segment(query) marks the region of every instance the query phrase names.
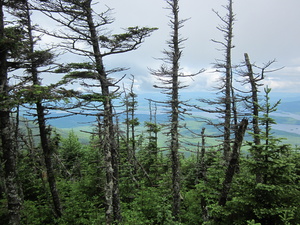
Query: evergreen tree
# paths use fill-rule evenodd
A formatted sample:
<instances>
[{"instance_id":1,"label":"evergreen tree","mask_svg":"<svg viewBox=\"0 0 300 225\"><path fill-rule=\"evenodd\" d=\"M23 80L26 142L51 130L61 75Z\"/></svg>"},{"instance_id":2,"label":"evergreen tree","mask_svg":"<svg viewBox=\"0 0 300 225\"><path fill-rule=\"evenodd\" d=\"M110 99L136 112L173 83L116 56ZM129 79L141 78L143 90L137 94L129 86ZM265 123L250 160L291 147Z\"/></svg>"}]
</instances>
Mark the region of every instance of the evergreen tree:
<instances>
[{"instance_id":1,"label":"evergreen tree","mask_svg":"<svg viewBox=\"0 0 300 225\"><path fill-rule=\"evenodd\" d=\"M248 185L238 188L245 191L237 195L233 204L235 208L243 208L245 217L244 220L249 220L253 219L263 225L270 224L295 224L299 223L299 218L298 214L299 210L298 204L299 198L299 191L297 187L299 176L297 173L297 163L293 160L298 157L298 153L292 151L291 146L281 143L282 139L275 136L272 130L272 125L276 123L270 114L275 111L280 101L278 101L274 104L270 104L270 96L271 88L265 87L265 99L263 104L258 104L258 108L261 115L257 117L260 127L260 132L257 137L260 139L260 145L253 142L248 142L250 149L251 156L246 159L245 169L251 174L247 180L244 176L243 184ZM259 170L261 181L257 182L256 176ZM240 211L236 211L235 218L237 218ZM253 131L251 135L256 136Z\"/></svg>"},{"instance_id":2,"label":"evergreen tree","mask_svg":"<svg viewBox=\"0 0 300 225\"><path fill-rule=\"evenodd\" d=\"M0 134L1 138L0 143L1 144L0 148L2 152L1 161L4 165L5 192L7 200L8 218L7 223L13 225L20 224L20 219L21 199L18 192L19 190L17 179L17 173L16 160L17 154L13 137L13 127L11 119L11 114L12 110L15 105L12 100L11 95L11 88L9 85L8 71L12 69L12 65L15 63L14 59L16 55L14 54L18 49L18 45L21 43L20 30L13 26L9 27L5 27L4 13L7 2L2 0L0 2L0 103ZM18 4L18 1L13 1L13 3Z\"/></svg>"},{"instance_id":3,"label":"evergreen tree","mask_svg":"<svg viewBox=\"0 0 300 225\"><path fill-rule=\"evenodd\" d=\"M68 179L76 180L80 179L82 175L81 168L81 159L83 155L82 152L82 145L79 141L77 135L72 131L74 130L70 131L67 138L63 138L61 141L60 152L60 156L62 160L63 170Z\"/></svg>"},{"instance_id":4,"label":"evergreen tree","mask_svg":"<svg viewBox=\"0 0 300 225\"><path fill-rule=\"evenodd\" d=\"M260 83L264 78L265 74L265 73L270 71L266 71L267 68L272 65L275 61L276 60L270 61L263 66L260 73L255 73L253 69L253 67L258 67L256 66L251 64L249 57L249 56L246 52L244 55L245 60L245 64L247 68L247 72L242 72L242 76L245 77L241 84L245 85L249 84L251 88L250 95L249 97L245 97L245 100L247 108L249 108L253 116L252 115L252 119L253 141L255 145L259 146L261 142L260 136L259 115L259 94L260 90L258 89L264 84ZM261 183L263 178L262 177L260 173L260 171L257 171L256 177L257 183ZM257 152L256 155L258 157L257 160L259 160L262 158L258 155L261 153Z\"/></svg>"},{"instance_id":5,"label":"evergreen tree","mask_svg":"<svg viewBox=\"0 0 300 225\"><path fill-rule=\"evenodd\" d=\"M187 86L181 84L180 78L194 76L197 74L187 75L180 72L180 61L182 54L182 43L186 40L180 37L179 31L185 21L179 19L179 0L168 0L167 3L171 13L170 18L171 18L169 26L171 27L171 40L167 41L169 49L163 51L165 57L162 59L165 63L157 70L151 70L151 73L158 78L158 80L164 85L154 85L154 87L162 89L162 93L166 94L170 98L164 102L160 101L166 108L171 108L170 115L170 119L168 135L170 136L170 151L172 166L172 182L173 204L173 215L176 221L180 219L180 211L181 195L180 193L181 185L179 148L180 148L179 134L180 126L179 122L186 110L183 107L183 102L179 98L179 90Z\"/></svg>"},{"instance_id":6,"label":"evergreen tree","mask_svg":"<svg viewBox=\"0 0 300 225\"><path fill-rule=\"evenodd\" d=\"M45 107L45 101L52 100L50 101L55 101L59 94L57 91L54 95L54 87L49 86L47 87L42 86L40 79L40 68L49 66L49 65L53 64L54 54L49 50L35 50L39 37L34 36L34 25L32 24L31 13L31 4L26 0L16 6L13 13L19 20L20 25L24 28L24 37L26 44L22 53L23 59L19 68L24 68L28 76L22 79L29 83L23 84L19 93L22 97L22 101L26 104L35 105L35 113L32 114L36 116L39 129L39 133L44 159L50 191L52 197L55 215L57 217L61 217L62 211L61 201L58 193L55 175L53 165L53 154L54 150L51 144L51 127L47 125L47 107Z\"/></svg>"},{"instance_id":7,"label":"evergreen tree","mask_svg":"<svg viewBox=\"0 0 300 225\"><path fill-rule=\"evenodd\" d=\"M110 36L103 33L103 28L114 21L109 17L110 9L102 13L96 13L92 7L93 5L92 0L79 1L75 0L68 1L64 0L56 0L39 5L39 9L52 19L65 27L71 33L61 32L51 32L43 30L47 34L66 41L60 46L77 55L86 56L92 63L74 63L61 68L61 72L70 72L66 78L69 80L80 79L84 80L88 79L93 80L93 84L85 86L101 89L100 93L85 94L82 98L88 101L95 111L95 103L99 105L96 107L102 110L96 116L103 116L103 121L104 135L103 144L105 156L106 182L106 214L107 224L111 224L115 221L121 221L121 215L119 191L119 169L118 148L115 135L114 114L112 100L119 88L115 82L109 78L108 74L118 71L124 70L119 68L109 71L105 69L103 58L109 55L128 52L137 49L144 39L149 36L154 29L148 28L131 27L127 28L123 34L118 34ZM82 42L88 48L82 48Z\"/></svg>"}]
</instances>

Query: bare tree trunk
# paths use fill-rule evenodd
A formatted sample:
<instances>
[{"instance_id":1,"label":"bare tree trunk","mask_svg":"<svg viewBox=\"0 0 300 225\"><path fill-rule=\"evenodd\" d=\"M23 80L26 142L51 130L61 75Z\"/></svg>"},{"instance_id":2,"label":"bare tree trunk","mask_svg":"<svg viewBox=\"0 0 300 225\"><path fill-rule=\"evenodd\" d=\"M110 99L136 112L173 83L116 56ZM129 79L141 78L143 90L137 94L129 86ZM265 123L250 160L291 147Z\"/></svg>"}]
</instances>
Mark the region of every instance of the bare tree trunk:
<instances>
[{"instance_id":1,"label":"bare tree trunk","mask_svg":"<svg viewBox=\"0 0 300 225\"><path fill-rule=\"evenodd\" d=\"M61 217L62 215L62 211L60 199L57 188L56 183L55 173L54 172L52 159L53 151L49 143L49 139L51 134L51 131L46 126L46 120L44 116L44 108L39 100L36 104L37 109L38 123L40 136L41 144L43 150L43 154L46 168L47 172L47 178L52 198L54 207L54 212L56 217Z\"/></svg>"},{"instance_id":2,"label":"bare tree trunk","mask_svg":"<svg viewBox=\"0 0 300 225\"><path fill-rule=\"evenodd\" d=\"M106 223L111 225L114 221L119 223L122 219L121 214L120 202L119 189L119 184L118 151L115 138L115 134L113 120L113 108L111 100L111 95L109 91L110 82L108 80L104 67L99 45L97 32L94 23L92 15L91 6L91 0L87 0L87 20L89 28L96 66L96 69L99 75L99 79L101 84L101 90L104 97L104 127L105 131L104 148L106 168L106 186L105 190L106 202Z\"/></svg>"},{"instance_id":3,"label":"bare tree trunk","mask_svg":"<svg viewBox=\"0 0 300 225\"><path fill-rule=\"evenodd\" d=\"M248 120L247 119L243 119L239 125L236 131L236 135L235 140L233 147L233 150L231 158L225 174L225 179L222 185L221 196L220 196L218 204L221 206L225 206L227 201L227 199L231 186L234 175L239 165L239 154L240 150L243 140L246 129L248 124Z\"/></svg>"},{"instance_id":4,"label":"bare tree trunk","mask_svg":"<svg viewBox=\"0 0 300 225\"><path fill-rule=\"evenodd\" d=\"M232 110L233 96L231 95L232 93L232 71L231 52L232 48L233 28L233 22L234 18L232 4L232 0L229 0L229 3L227 7L228 11L228 21L226 29L226 37L225 39L227 40L226 47L226 59L225 66L226 64L225 85L225 110L224 131L224 157L227 162L228 162L230 158L230 154L231 146L230 148L231 136L231 128Z\"/></svg>"},{"instance_id":5,"label":"bare tree trunk","mask_svg":"<svg viewBox=\"0 0 300 225\"><path fill-rule=\"evenodd\" d=\"M252 118L253 129L254 137L254 144L258 146L259 146L261 142L259 136L260 132L258 116L259 116L258 94L257 81L254 77L254 75L251 63L249 57L247 53L244 54L246 64L248 71L248 75L251 86L252 108L253 117ZM263 183L263 177L260 171L257 171L256 176L256 182L259 183ZM261 151L258 147L254 157L256 161L258 161L262 160L261 155Z\"/></svg>"},{"instance_id":6,"label":"bare tree trunk","mask_svg":"<svg viewBox=\"0 0 300 225\"><path fill-rule=\"evenodd\" d=\"M206 176L207 170L207 166L205 162L205 156L206 152L205 145L205 128L202 128L201 135L202 142L201 145L201 152L198 150L200 150L200 146L198 146L197 159L197 171L196 184L198 184L200 180L203 180L204 183L208 182L207 181L207 174ZM204 196L202 194L201 197L201 202L200 204L202 212L202 217L203 221L207 221L209 220L209 216L207 206L207 202Z\"/></svg>"},{"instance_id":7,"label":"bare tree trunk","mask_svg":"<svg viewBox=\"0 0 300 225\"><path fill-rule=\"evenodd\" d=\"M258 135L260 134L259 122L258 121L259 112L258 97L258 92L257 83L254 77L252 66L250 62L250 61L249 57L247 53L244 54L246 64L248 71L248 75L251 86L252 102L252 106L253 118L252 122L253 126L254 140L255 145L260 145L260 139Z\"/></svg>"},{"instance_id":8,"label":"bare tree trunk","mask_svg":"<svg viewBox=\"0 0 300 225\"><path fill-rule=\"evenodd\" d=\"M0 125L1 145L1 149L3 153L2 163L4 163L4 173L6 189L6 193L8 209L8 220L10 225L15 225L20 224L20 216L21 200L18 191L18 187L16 165L16 154L14 146L13 133L11 122L10 113L10 107L8 100L10 99L8 95L7 58L7 51L4 46L1 46L0 51L0 103L1 101L0 110ZM3 5L3 1L0 1L0 39L2 40L4 37L4 22Z\"/></svg>"},{"instance_id":9,"label":"bare tree trunk","mask_svg":"<svg viewBox=\"0 0 300 225\"><path fill-rule=\"evenodd\" d=\"M54 214L57 218L62 216L62 209L60 199L57 188L56 184L56 180L53 168L52 157L53 150L50 145L49 140L51 132L46 126L45 109L42 104L42 100L38 98L35 103L38 122L39 132L40 137L41 145L43 152L44 159L47 172L47 178L53 203L54 209ZM30 66L31 66L30 70L32 78L33 85L41 85L39 81L38 74L38 66L35 62L33 56L34 52L34 38L32 34L33 29L31 23L30 10L28 5L28 1L23 5L26 7L25 12L26 12L27 20L28 38L30 46L29 45L30 59Z\"/></svg>"},{"instance_id":10,"label":"bare tree trunk","mask_svg":"<svg viewBox=\"0 0 300 225\"><path fill-rule=\"evenodd\" d=\"M134 78L133 76L130 92L130 96L132 99L131 104L130 102L131 108L131 130L132 148L130 157L133 163L134 173L135 175L137 168L137 166L135 160L134 160L136 155L136 151L135 128L137 125L135 121L135 117L136 103L135 97L136 97L135 93L133 91Z\"/></svg>"},{"instance_id":11,"label":"bare tree trunk","mask_svg":"<svg viewBox=\"0 0 300 225\"><path fill-rule=\"evenodd\" d=\"M154 85L154 87L164 89L166 90L162 93L169 95L170 100L164 102L164 104L171 108L170 115L170 123L169 125L170 129L168 133L171 139L170 142L170 151L172 167L172 192L173 196L172 213L175 220L178 221L180 218L180 211L181 199L180 190L181 186L180 173L179 141L179 123L180 117L179 115L184 113L181 109L181 103L179 100L179 89L186 87L187 86L180 85L179 78L182 77L194 76L192 75L186 75L179 72L179 62L181 57L182 51L181 45L185 39L181 38L179 34L179 29L184 25L182 25L185 20L179 20L179 0L167 0L168 7L171 11L170 18L170 26L172 30L171 36L171 40L167 41L169 49L162 52L167 56L162 60L168 63L168 65L163 64L159 70L152 70L152 74L158 77L158 78L165 86L160 86Z\"/></svg>"},{"instance_id":12,"label":"bare tree trunk","mask_svg":"<svg viewBox=\"0 0 300 225\"><path fill-rule=\"evenodd\" d=\"M173 30L172 47L173 51L172 68L172 89L171 110L172 108L171 115L171 131L170 129L171 137L171 149L172 171L173 195L173 209L172 213L176 220L179 220L180 212L181 199L180 192L180 168L179 151L178 153L179 147L179 93L178 95L179 89L179 60L181 54L179 44L179 20L178 16L179 10L178 0L173 0L170 4L174 18L173 23Z\"/></svg>"},{"instance_id":13,"label":"bare tree trunk","mask_svg":"<svg viewBox=\"0 0 300 225\"><path fill-rule=\"evenodd\" d=\"M1 144L1 148L3 152L3 157L2 161L4 164L4 172L6 189L6 193L8 208L8 216L9 224L12 225L20 224L20 217L21 199L18 192L19 188L18 187L16 167L16 154L15 149L13 145L14 141L12 135L12 133L9 112L2 109L0 111L0 124Z\"/></svg>"},{"instance_id":14,"label":"bare tree trunk","mask_svg":"<svg viewBox=\"0 0 300 225\"><path fill-rule=\"evenodd\" d=\"M134 76L132 76L131 81L131 86L128 94L125 88L124 89L125 97L126 117L126 145L128 162L132 165L133 168L131 172L133 176L136 174L137 168L137 164L135 158L136 150L135 129L135 128L138 124L138 122L135 117L135 112L137 104L136 99L136 95L133 90L134 80ZM130 144L131 141L131 146Z\"/></svg>"},{"instance_id":15,"label":"bare tree trunk","mask_svg":"<svg viewBox=\"0 0 300 225\"><path fill-rule=\"evenodd\" d=\"M130 159L131 161L130 142L130 124L129 120L130 122L129 115L129 94L127 94L125 89L124 88L125 96L125 104L126 110L125 108L126 118L126 143L127 157L129 162L131 162Z\"/></svg>"}]
</instances>

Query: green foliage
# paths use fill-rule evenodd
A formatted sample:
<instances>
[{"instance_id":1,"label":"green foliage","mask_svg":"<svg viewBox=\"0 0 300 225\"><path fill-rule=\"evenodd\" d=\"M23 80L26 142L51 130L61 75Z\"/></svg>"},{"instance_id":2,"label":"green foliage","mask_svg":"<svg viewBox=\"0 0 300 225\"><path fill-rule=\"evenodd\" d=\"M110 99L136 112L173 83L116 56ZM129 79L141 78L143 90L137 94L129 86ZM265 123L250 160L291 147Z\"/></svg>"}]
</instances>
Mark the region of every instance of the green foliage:
<instances>
[{"instance_id":1,"label":"green foliage","mask_svg":"<svg viewBox=\"0 0 300 225\"><path fill-rule=\"evenodd\" d=\"M155 134L156 133L160 132L161 130L161 126L155 123L149 122L145 122L145 127L147 128L147 132Z\"/></svg>"},{"instance_id":2,"label":"green foliage","mask_svg":"<svg viewBox=\"0 0 300 225\"><path fill-rule=\"evenodd\" d=\"M135 119L126 119L124 123L128 125L138 126L140 123L138 120L138 118L133 118Z\"/></svg>"},{"instance_id":3,"label":"green foliage","mask_svg":"<svg viewBox=\"0 0 300 225\"><path fill-rule=\"evenodd\" d=\"M275 121L270 117L270 113L276 110L279 101L274 105L269 104L269 94L271 89L266 88L265 91L266 94L265 103L259 106L263 116L258 118L261 125L261 131L258 136L262 144L255 145L253 142L248 142L249 150L251 154L248 158L242 161L240 173L232 187L232 193L226 208L227 214L226 221L236 224L243 224L243 221L254 221L263 224L286 224L290 223L295 224L299 223L299 218L295 212L300 209L297 206L299 199L299 191L297 187L299 176L297 173L297 163L295 163L294 158L297 154L293 153L291 147L281 143L281 139L273 137L271 126Z\"/></svg>"},{"instance_id":4,"label":"green foliage","mask_svg":"<svg viewBox=\"0 0 300 225\"><path fill-rule=\"evenodd\" d=\"M119 34L115 34L110 37L104 35L100 35L99 37L99 41L101 42L102 47L109 49L111 53L120 52L124 52L135 49L137 48L144 38L149 36L153 31L157 30L157 28L140 27L136 26L137 27L130 27L126 29L125 28L125 33Z\"/></svg>"},{"instance_id":5,"label":"green foliage","mask_svg":"<svg viewBox=\"0 0 300 225\"><path fill-rule=\"evenodd\" d=\"M94 93L90 94L84 94L80 95L80 98L88 102L102 102L106 99L105 98L102 94L97 93Z\"/></svg>"},{"instance_id":6,"label":"green foliage","mask_svg":"<svg viewBox=\"0 0 300 225\"><path fill-rule=\"evenodd\" d=\"M85 224L87 225L92 224L103 224L105 220L104 215L104 208L99 208L100 202L97 196L90 195L91 193L85 189L87 188L85 182L88 181L84 179L78 182L68 181L63 181L58 184L63 195L64 215L58 220L59 224L67 225L70 224L78 225Z\"/></svg>"},{"instance_id":7,"label":"green foliage","mask_svg":"<svg viewBox=\"0 0 300 225\"><path fill-rule=\"evenodd\" d=\"M5 27L4 32L4 38L2 39L0 39L0 48L3 52L4 50L8 52L10 58L19 58L25 47L24 38L24 30L19 26L8 26L10 27Z\"/></svg>"},{"instance_id":8,"label":"green foliage","mask_svg":"<svg viewBox=\"0 0 300 225\"><path fill-rule=\"evenodd\" d=\"M52 53L48 50L38 50L31 53L27 54L28 59L32 61L31 62L34 66L38 67L42 66L46 66L52 64L53 62L54 57L55 57L53 53ZM29 71L30 73L30 68Z\"/></svg>"},{"instance_id":9,"label":"green foliage","mask_svg":"<svg viewBox=\"0 0 300 225\"><path fill-rule=\"evenodd\" d=\"M73 72L69 72L65 77L65 79L96 79L97 77L97 73L96 73L92 71L71 71Z\"/></svg>"},{"instance_id":10,"label":"green foliage","mask_svg":"<svg viewBox=\"0 0 300 225\"><path fill-rule=\"evenodd\" d=\"M44 99L50 99L52 95L52 92L51 87L47 86L35 85L30 86L24 87L16 92L16 94L19 98L19 102L22 103L26 103L33 104ZM53 99L54 101L54 98Z\"/></svg>"},{"instance_id":11,"label":"green foliage","mask_svg":"<svg viewBox=\"0 0 300 225\"><path fill-rule=\"evenodd\" d=\"M251 220L247 221L247 225L261 225L261 223L256 223L255 220L253 220L249 221Z\"/></svg>"},{"instance_id":12,"label":"green foliage","mask_svg":"<svg viewBox=\"0 0 300 225\"><path fill-rule=\"evenodd\" d=\"M77 79L97 79L98 76L96 72L95 71L95 65L89 62L84 62L82 63L71 63L64 65L59 65L59 66L55 71L54 69L54 73L62 73L66 74L63 79L63 82L67 83Z\"/></svg>"},{"instance_id":13,"label":"green foliage","mask_svg":"<svg viewBox=\"0 0 300 225\"><path fill-rule=\"evenodd\" d=\"M59 68L54 71L56 73L67 73L73 70L85 69L86 70L92 70L94 69L94 65L88 62L84 62L82 63L71 63L64 65L59 65Z\"/></svg>"},{"instance_id":14,"label":"green foliage","mask_svg":"<svg viewBox=\"0 0 300 225\"><path fill-rule=\"evenodd\" d=\"M194 189L188 190L184 195L183 209L184 208L182 215L182 220L183 224L187 224L194 225L200 224L203 222L201 206L201 192L204 192L200 186L196 186L196 189Z\"/></svg>"},{"instance_id":15,"label":"green foliage","mask_svg":"<svg viewBox=\"0 0 300 225\"><path fill-rule=\"evenodd\" d=\"M62 169L67 177L68 178L78 179L81 175L81 162L80 158L83 157L82 146L74 132L75 131L70 131L68 137L64 139L61 140L61 144L59 152L61 159L63 163L63 167Z\"/></svg>"},{"instance_id":16,"label":"green foliage","mask_svg":"<svg viewBox=\"0 0 300 225\"><path fill-rule=\"evenodd\" d=\"M45 169L42 165L43 165L43 161L41 151L39 148L29 149L25 148L20 152L19 157L19 170L18 168L20 183L22 187L23 200L22 217L22 224L31 224L35 225L42 224L54 224L55 222L53 216L51 207L49 207L49 202L50 196L47 190L46 181L47 183L47 177Z\"/></svg>"},{"instance_id":17,"label":"green foliage","mask_svg":"<svg viewBox=\"0 0 300 225\"><path fill-rule=\"evenodd\" d=\"M55 224L55 220L52 215L52 212L47 203L48 202L40 203L36 201L25 200L23 204L22 216L21 220L22 224L34 225L47 224Z\"/></svg>"},{"instance_id":18,"label":"green foliage","mask_svg":"<svg viewBox=\"0 0 300 225\"><path fill-rule=\"evenodd\" d=\"M0 219L3 224L8 224L8 213L7 204L7 200L3 198L3 199L0 200Z\"/></svg>"},{"instance_id":19,"label":"green foliage","mask_svg":"<svg viewBox=\"0 0 300 225\"><path fill-rule=\"evenodd\" d=\"M174 223L172 219L171 206L168 196L167 192L161 189L153 187L146 187L137 192L136 197L132 203L125 205L123 214L124 218L124 224L137 224L135 225L144 224L162 224L160 225L167 224L174 225L179 223Z\"/></svg>"},{"instance_id":20,"label":"green foliage","mask_svg":"<svg viewBox=\"0 0 300 225\"><path fill-rule=\"evenodd\" d=\"M208 222L213 222L213 218L222 215L225 217L226 215L222 207L218 206L217 203L224 174L224 166L221 159L221 152L213 149L208 149L204 160L207 168L205 170L205 177L201 177L199 180L196 178L196 174L186 174L185 179L189 176L192 178L188 183L187 181L183 182L187 189L182 188L185 192L183 195L184 200L183 205L184 211L182 216L182 220L183 224L211 224L215 224ZM186 169L189 170L191 169L186 167L187 160L183 160L186 161L182 163L182 172L183 174L187 173ZM195 159L189 163L195 163L196 159ZM194 181L194 186L192 186L192 181ZM207 214L205 217L205 212ZM195 166L194 172L196 168Z\"/></svg>"}]
</instances>

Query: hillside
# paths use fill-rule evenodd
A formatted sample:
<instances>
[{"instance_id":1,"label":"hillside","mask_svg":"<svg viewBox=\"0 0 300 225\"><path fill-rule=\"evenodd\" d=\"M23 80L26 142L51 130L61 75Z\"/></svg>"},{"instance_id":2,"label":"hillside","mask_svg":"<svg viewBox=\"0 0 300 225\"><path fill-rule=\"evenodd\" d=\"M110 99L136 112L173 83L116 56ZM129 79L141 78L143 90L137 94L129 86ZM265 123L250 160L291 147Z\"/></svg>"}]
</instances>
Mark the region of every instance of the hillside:
<instances>
[{"instance_id":1,"label":"hillside","mask_svg":"<svg viewBox=\"0 0 300 225\"><path fill-rule=\"evenodd\" d=\"M281 103L278 107L278 111L272 114L272 116L278 124L273 125L273 131L276 136L284 138L284 142L294 145L300 145L300 101L294 101L292 102L285 102ZM82 143L89 143L89 134L82 131L92 131L94 118L89 116L74 115L70 117L58 119L51 120L50 124L55 127L60 131L63 136L66 136L69 131L72 130L77 134L79 138ZM145 132L144 123L149 120L148 107L146 100L141 99L140 104L137 111L137 117L141 125L137 129L139 133ZM210 134L216 132L213 128L208 127L203 123L199 123L195 122L194 118L187 116L182 122L188 125L187 127L197 133L200 133L203 126L206 127L206 132ZM167 115L162 112L164 111L158 111L157 118L157 122L161 124L167 121ZM198 112L192 112L198 116L207 118L210 114ZM124 116L120 116L119 119L121 127L125 119ZM161 143L165 143L165 137L161 136ZM184 133L188 136L188 132L184 131Z\"/></svg>"}]
</instances>

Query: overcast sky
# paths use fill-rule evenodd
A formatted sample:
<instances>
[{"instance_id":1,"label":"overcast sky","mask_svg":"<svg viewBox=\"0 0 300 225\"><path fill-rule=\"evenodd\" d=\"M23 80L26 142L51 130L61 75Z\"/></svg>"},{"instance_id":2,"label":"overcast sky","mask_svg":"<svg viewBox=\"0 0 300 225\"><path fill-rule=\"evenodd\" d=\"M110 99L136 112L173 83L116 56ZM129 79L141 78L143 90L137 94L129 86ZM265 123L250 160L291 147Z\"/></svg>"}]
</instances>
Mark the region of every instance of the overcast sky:
<instances>
[{"instance_id":1,"label":"overcast sky","mask_svg":"<svg viewBox=\"0 0 300 225\"><path fill-rule=\"evenodd\" d=\"M238 64L243 61L244 53L248 53L252 62L260 66L273 59L277 61L272 68L285 67L281 71L270 73L265 81L275 92L292 92L300 95L300 0L234 0L234 11L236 15L236 20L234 28L234 36L233 63ZM102 12L105 4L114 9L114 16L116 20L110 27L119 33L121 27L140 26L156 27L160 29L154 32L137 51L116 56L105 58L105 62L108 67L131 67L125 74L134 74L136 79L135 87L137 92L153 91L160 92L152 87L156 79L150 75L148 68L155 69L159 68L161 61L155 59L163 56L161 51L167 47L166 42L169 38L170 29L168 23L170 10L164 9L167 5L165 0L99 0L99 4L95 5L95 11ZM227 0L180 0L180 19L190 18L181 30L182 37L187 38L181 62L182 72L193 73L203 68L208 70L193 80L186 81L190 84L189 91L210 91L215 84L217 74L213 73L212 66L216 59L222 59L222 52L216 50L219 46L212 42L211 39L222 40L222 35L216 28L220 21L211 9L215 9L222 15L227 12L221 6L227 4Z\"/></svg>"}]
</instances>

